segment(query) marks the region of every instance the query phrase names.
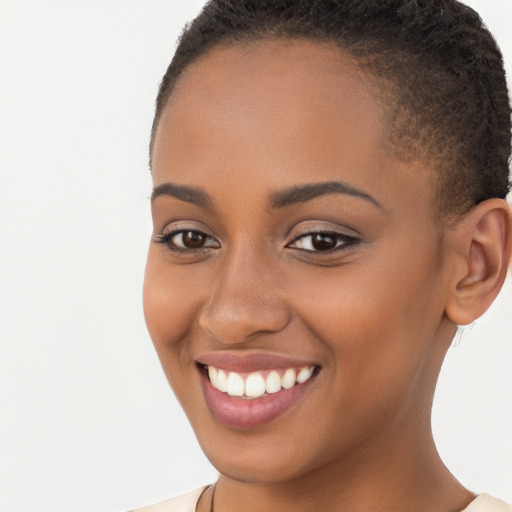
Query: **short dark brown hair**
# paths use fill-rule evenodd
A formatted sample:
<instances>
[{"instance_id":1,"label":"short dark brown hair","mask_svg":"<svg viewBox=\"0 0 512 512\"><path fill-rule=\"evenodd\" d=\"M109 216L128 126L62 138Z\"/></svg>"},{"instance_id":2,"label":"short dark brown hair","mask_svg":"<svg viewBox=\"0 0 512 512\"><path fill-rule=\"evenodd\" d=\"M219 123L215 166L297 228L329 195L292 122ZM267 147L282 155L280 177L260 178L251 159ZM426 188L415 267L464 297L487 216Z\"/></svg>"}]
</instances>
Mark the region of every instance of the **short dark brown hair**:
<instances>
[{"instance_id":1,"label":"short dark brown hair","mask_svg":"<svg viewBox=\"0 0 512 512\"><path fill-rule=\"evenodd\" d=\"M266 39L304 39L332 44L344 51L375 78L383 92L381 99L388 112L390 144L400 159L419 159L435 166L437 172L439 212L462 213L481 201L491 198L505 198L510 189L509 170L511 147L511 113L502 55L494 39L477 13L469 7L455 0L209 0L196 18L185 27L179 39L175 54L160 84L151 136L150 155L153 149L154 138L163 110L183 70L206 52L219 45L234 45Z\"/></svg>"}]
</instances>

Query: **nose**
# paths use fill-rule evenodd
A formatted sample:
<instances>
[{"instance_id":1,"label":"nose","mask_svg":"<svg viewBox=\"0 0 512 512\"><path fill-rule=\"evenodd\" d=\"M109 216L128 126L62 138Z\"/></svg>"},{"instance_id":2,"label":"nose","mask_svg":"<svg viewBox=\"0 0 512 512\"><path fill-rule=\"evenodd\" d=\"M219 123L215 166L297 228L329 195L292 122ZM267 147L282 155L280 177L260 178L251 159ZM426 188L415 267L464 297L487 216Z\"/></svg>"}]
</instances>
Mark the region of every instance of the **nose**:
<instances>
[{"instance_id":1,"label":"nose","mask_svg":"<svg viewBox=\"0 0 512 512\"><path fill-rule=\"evenodd\" d=\"M287 307L280 282L279 273L273 266L249 250L234 255L222 264L217 270L209 298L200 315L199 325L219 341L225 344L234 344L243 343L257 338L261 335L275 333L284 329L290 320L290 313Z\"/></svg>"}]
</instances>

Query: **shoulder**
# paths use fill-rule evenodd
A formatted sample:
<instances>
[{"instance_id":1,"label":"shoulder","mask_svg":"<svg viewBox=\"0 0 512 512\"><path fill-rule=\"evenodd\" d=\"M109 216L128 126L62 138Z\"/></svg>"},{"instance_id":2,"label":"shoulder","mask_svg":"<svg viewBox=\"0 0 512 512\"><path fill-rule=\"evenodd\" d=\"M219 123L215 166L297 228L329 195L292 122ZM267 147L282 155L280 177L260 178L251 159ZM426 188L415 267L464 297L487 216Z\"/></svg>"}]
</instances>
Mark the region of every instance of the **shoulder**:
<instances>
[{"instance_id":1,"label":"shoulder","mask_svg":"<svg viewBox=\"0 0 512 512\"><path fill-rule=\"evenodd\" d=\"M209 486L205 486L192 491L184 495L174 498L152 505L131 511L132 512L195 512L196 506L199 499L202 494L207 488Z\"/></svg>"},{"instance_id":2,"label":"shoulder","mask_svg":"<svg viewBox=\"0 0 512 512\"><path fill-rule=\"evenodd\" d=\"M489 495L485 494L481 494L465 509L461 512L512 512L512 507L504 502Z\"/></svg>"}]
</instances>

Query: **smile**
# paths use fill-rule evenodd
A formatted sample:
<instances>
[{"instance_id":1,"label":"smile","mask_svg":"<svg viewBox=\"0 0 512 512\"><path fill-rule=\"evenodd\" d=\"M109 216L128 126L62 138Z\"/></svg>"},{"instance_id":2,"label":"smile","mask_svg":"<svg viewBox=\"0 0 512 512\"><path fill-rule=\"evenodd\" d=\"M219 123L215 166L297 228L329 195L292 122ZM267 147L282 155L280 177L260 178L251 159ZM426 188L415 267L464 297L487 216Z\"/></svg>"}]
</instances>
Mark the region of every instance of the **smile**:
<instances>
[{"instance_id":1,"label":"smile","mask_svg":"<svg viewBox=\"0 0 512 512\"><path fill-rule=\"evenodd\" d=\"M279 370L265 370L248 373L241 373L219 369L213 366L208 366L208 376L211 384L215 389L233 397L238 397L248 399L254 399L264 397L281 391L290 389L299 384L303 384L311 378L315 370L314 366L299 368L290 368Z\"/></svg>"},{"instance_id":2,"label":"smile","mask_svg":"<svg viewBox=\"0 0 512 512\"><path fill-rule=\"evenodd\" d=\"M321 370L320 366L278 357L262 355L244 358L227 356L225 353L202 358L197 364L202 388L207 407L215 420L227 427L237 429L250 429L262 426L278 418L298 405L303 395L308 393Z\"/></svg>"}]
</instances>

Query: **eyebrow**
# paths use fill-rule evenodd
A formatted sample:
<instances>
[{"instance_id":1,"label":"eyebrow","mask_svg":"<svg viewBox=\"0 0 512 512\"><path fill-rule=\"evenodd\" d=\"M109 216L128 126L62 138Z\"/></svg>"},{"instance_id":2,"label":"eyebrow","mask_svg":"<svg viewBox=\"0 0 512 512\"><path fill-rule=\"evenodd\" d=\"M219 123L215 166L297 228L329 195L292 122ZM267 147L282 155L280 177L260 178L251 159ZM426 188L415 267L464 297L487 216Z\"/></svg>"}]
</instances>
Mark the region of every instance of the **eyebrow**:
<instances>
[{"instance_id":1,"label":"eyebrow","mask_svg":"<svg viewBox=\"0 0 512 512\"><path fill-rule=\"evenodd\" d=\"M332 181L327 182L313 183L292 187L272 194L270 199L271 205L275 208L281 208L309 201L320 196L331 194L343 194L363 199L371 203L381 209L383 209L382 205L373 197L367 193L345 182Z\"/></svg>"},{"instance_id":2,"label":"eyebrow","mask_svg":"<svg viewBox=\"0 0 512 512\"><path fill-rule=\"evenodd\" d=\"M318 197L331 194L343 194L361 198L373 204L379 208L383 209L382 205L374 198L367 193L345 182L333 181L313 183L296 186L271 194L270 199L270 203L272 207L277 209L306 202ZM199 188L167 182L154 188L151 197L152 203L157 197L165 195L173 197L185 202L191 203L206 209L213 207L213 202L210 196L206 192Z\"/></svg>"},{"instance_id":3,"label":"eyebrow","mask_svg":"<svg viewBox=\"0 0 512 512\"><path fill-rule=\"evenodd\" d=\"M150 198L152 203L157 197L165 195L173 197L185 202L191 203L204 208L210 208L213 204L212 200L208 194L202 190L198 188L183 185L179 185L168 182L154 188Z\"/></svg>"}]
</instances>

